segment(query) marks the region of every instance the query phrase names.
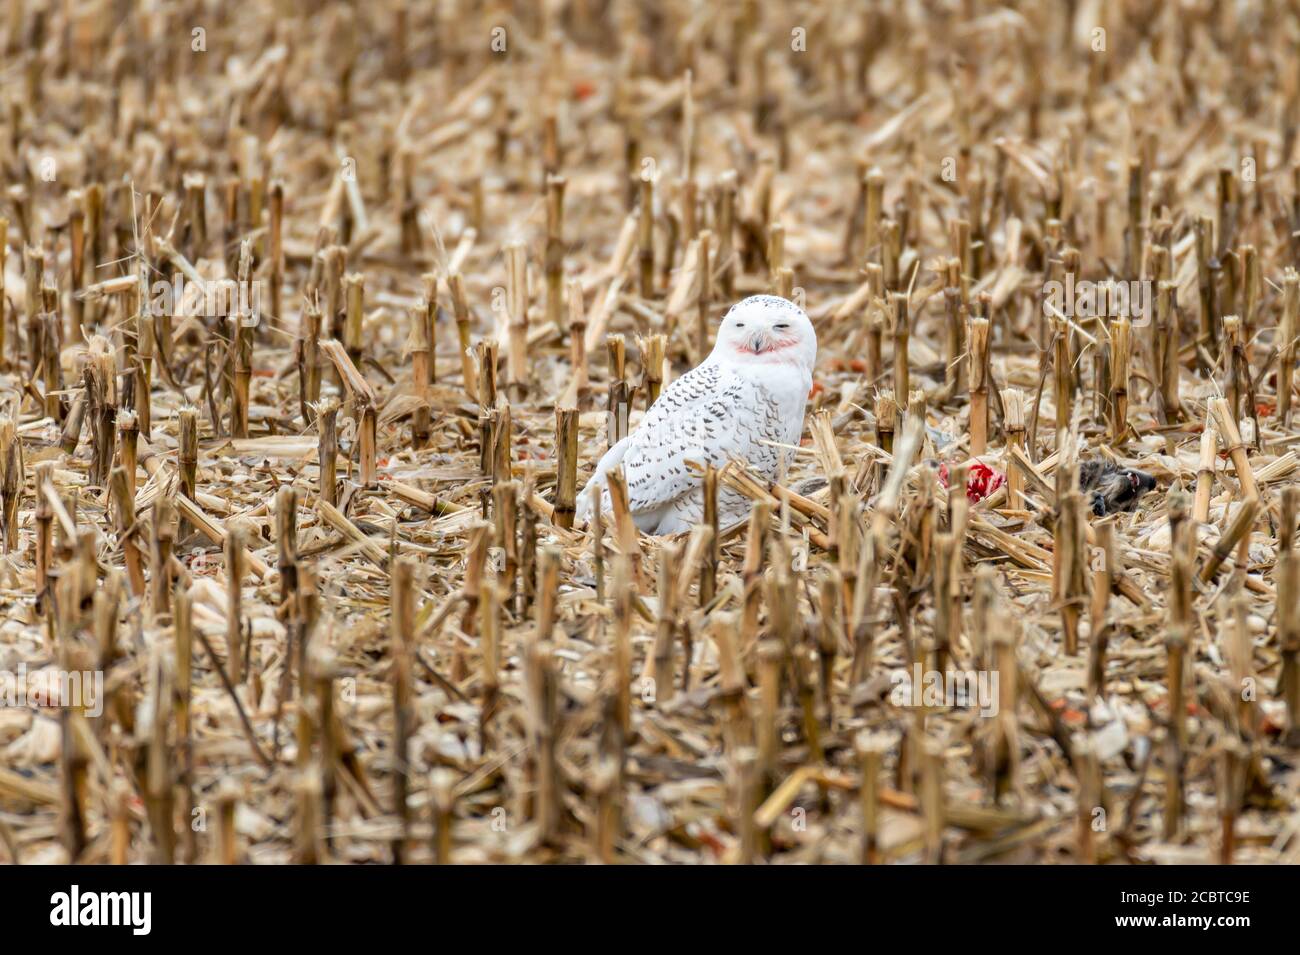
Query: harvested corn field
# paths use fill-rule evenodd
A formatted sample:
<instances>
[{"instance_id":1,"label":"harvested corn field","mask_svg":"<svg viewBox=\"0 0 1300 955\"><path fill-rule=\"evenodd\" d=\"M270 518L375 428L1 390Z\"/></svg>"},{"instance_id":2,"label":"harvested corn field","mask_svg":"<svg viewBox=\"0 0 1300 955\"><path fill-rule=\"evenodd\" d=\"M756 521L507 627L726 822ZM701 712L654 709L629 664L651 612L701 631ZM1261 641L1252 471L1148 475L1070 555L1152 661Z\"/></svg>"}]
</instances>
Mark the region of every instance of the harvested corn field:
<instances>
[{"instance_id":1,"label":"harvested corn field","mask_svg":"<svg viewBox=\"0 0 1300 955\"><path fill-rule=\"evenodd\" d=\"M0 225L0 861L299 863L1284 863L1300 859L1300 648L1296 380L1300 239L1300 14L1281 2L727 2L593 0L218 4L12 1L1 15ZM756 406L734 399L715 363L731 347L760 363L799 338L806 314L817 351L800 375L738 373ZM689 495L672 522L653 509Z\"/></svg>"}]
</instances>

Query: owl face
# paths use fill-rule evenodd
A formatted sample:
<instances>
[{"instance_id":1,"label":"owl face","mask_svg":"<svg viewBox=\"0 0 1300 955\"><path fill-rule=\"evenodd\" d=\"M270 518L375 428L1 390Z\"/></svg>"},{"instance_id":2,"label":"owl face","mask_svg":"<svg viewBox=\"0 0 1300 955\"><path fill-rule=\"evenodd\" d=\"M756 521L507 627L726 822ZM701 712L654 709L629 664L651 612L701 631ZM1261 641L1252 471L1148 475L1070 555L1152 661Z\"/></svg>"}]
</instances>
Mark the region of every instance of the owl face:
<instances>
[{"instance_id":1,"label":"owl face","mask_svg":"<svg viewBox=\"0 0 1300 955\"><path fill-rule=\"evenodd\" d=\"M745 299L733 306L724 317L718 333L716 348L732 361L749 363L794 364L811 369L816 357L816 334L805 312L787 299L771 295L757 295Z\"/></svg>"}]
</instances>

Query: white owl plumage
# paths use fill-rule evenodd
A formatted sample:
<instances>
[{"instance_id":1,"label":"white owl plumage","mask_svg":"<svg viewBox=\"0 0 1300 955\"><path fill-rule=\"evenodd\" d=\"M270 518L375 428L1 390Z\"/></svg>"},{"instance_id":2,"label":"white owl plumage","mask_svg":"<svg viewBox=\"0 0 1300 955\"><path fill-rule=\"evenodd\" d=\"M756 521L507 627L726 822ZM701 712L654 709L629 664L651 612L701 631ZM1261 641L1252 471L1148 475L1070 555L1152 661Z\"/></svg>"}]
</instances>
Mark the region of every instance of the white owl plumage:
<instances>
[{"instance_id":1,"label":"white owl plumage","mask_svg":"<svg viewBox=\"0 0 1300 955\"><path fill-rule=\"evenodd\" d=\"M703 519L702 477L688 462L722 467L733 459L744 461L753 471L772 481L789 460L790 451L774 445L798 446L816 355L816 335L809 318L797 305L779 296L757 295L735 304L723 318L712 353L699 365L670 383L647 412L637 428L605 452L578 501L578 519L588 520L597 493L604 511L610 508L605 475L621 465L628 486L629 506L635 522L642 532L661 535L687 531ZM719 522L723 527L745 517L749 509L749 500L722 487L718 496Z\"/></svg>"}]
</instances>

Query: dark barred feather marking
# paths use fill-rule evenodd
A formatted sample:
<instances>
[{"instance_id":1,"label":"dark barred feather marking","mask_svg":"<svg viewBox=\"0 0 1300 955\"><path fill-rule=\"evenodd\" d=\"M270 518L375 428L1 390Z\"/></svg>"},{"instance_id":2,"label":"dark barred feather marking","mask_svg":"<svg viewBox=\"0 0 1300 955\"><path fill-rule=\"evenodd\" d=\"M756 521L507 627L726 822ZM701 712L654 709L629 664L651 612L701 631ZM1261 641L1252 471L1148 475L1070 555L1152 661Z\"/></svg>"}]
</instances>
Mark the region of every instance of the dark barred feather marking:
<instances>
[{"instance_id":1,"label":"dark barred feather marking","mask_svg":"<svg viewBox=\"0 0 1300 955\"><path fill-rule=\"evenodd\" d=\"M762 441L796 444L802 429L802 407L784 413L779 401L760 384L727 370L718 364L706 362L672 382L661 394L632 437L622 463L628 484L631 510L635 513L670 505L684 520L698 520L702 515L701 478L687 466L689 461L721 467L732 459L742 460L769 480L777 476L784 452ZM744 499L724 490L719 502L722 518L743 515L747 506Z\"/></svg>"}]
</instances>

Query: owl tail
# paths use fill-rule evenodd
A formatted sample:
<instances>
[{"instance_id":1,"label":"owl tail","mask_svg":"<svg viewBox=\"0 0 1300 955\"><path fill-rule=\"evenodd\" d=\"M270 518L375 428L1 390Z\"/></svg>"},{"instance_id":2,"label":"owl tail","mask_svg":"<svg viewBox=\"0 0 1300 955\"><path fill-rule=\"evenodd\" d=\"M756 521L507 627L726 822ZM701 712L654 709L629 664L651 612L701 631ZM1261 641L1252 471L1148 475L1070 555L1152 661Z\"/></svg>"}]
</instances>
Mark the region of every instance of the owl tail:
<instances>
[{"instance_id":1,"label":"owl tail","mask_svg":"<svg viewBox=\"0 0 1300 955\"><path fill-rule=\"evenodd\" d=\"M602 457L598 463L595 471L577 499L575 517L577 522L585 524L590 520L593 510L593 504L596 495L600 495L600 505L602 513L610 509L610 501L605 479L609 472L620 466L627 449L629 438L625 437L610 448Z\"/></svg>"}]
</instances>

